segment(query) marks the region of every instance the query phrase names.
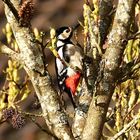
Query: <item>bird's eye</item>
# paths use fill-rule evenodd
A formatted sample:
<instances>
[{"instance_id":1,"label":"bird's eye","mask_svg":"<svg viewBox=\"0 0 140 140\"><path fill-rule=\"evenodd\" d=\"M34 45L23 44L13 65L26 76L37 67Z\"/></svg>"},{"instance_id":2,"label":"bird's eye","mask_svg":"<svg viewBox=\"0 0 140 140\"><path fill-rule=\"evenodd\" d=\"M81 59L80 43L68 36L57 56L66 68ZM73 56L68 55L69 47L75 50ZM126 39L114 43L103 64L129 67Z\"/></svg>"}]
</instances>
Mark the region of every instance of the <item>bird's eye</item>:
<instances>
[{"instance_id":1,"label":"bird's eye","mask_svg":"<svg viewBox=\"0 0 140 140\"><path fill-rule=\"evenodd\" d=\"M70 29L66 29L66 33L69 33L70 31Z\"/></svg>"}]
</instances>

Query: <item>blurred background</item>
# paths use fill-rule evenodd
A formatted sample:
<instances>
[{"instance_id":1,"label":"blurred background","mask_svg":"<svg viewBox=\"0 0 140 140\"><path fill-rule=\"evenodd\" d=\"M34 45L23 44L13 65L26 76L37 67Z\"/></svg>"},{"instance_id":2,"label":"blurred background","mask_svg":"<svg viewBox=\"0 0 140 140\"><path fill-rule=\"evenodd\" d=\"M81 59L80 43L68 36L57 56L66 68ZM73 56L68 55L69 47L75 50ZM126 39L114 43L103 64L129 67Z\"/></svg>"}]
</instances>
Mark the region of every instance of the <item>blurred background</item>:
<instances>
[{"instance_id":1,"label":"blurred background","mask_svg":"<svg viewBox=\"0 0 140 140\"><path fill-rule=\"evenodd\" d=\"M78 21L78 20L82 21L83 4L84 0L34 0L35 7L34 9L34 13L33 17L31 21L33 28L37 28L40 31L44 31L48 33L47 36L49 39L49 33L50 27L57 28L61 27L62 26L73 26L77 25ZM12 140L10 139L17 140L50 140L51 138L46 133L42 131L30 120L26 120L27 122L25 126L21 129L17 130L13 128L12 127L8 122L6 122L0 125L0 140ZM6 40L5 36L2 31L5 26L7 22L6 18L4 14L4 7L2 1L0 1L0 40L5 44ZM54 64L54 57L50 51L46 49L45 48L46 60L48 64L48 68L51 74L54 81L54 84L57 85L56 82ZM5 74L2 72L6 69L7 65L7 57L3 55L0 55L0 84L1 90L5 80ZM28 98L27 97L26 102L25 102L21 104L22 108L23 109L27 111L34 112L34 108L32 108L32 103L33 105L36 99L33 92ZM38 117L36 121L45 128L45 123L43 119ZM21 72L21 76L24 78L25 73L23 69ZM81 31L82 27L78 30L82 33ZM80 37L79 40L83 40ZM42 110L38 110L39 113Z\"/></svg>"}]
</instances>

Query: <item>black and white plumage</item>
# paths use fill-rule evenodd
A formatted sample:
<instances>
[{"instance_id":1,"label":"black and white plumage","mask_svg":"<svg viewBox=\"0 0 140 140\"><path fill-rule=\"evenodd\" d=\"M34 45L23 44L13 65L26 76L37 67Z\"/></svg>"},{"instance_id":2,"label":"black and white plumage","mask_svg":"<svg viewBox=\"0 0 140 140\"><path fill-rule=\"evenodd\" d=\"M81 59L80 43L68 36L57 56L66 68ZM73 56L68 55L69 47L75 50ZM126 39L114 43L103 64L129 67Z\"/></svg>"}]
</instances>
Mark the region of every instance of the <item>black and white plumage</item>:
<instances>
[{"instance_id":1,"label":"black and white plumage","mask_svg":"<svg viewBox=\"0 0 140 140\"><path fill-rule=\"evenodd\" d=\"M57 37L57 49L59 56L69 64L75 67L78 67L78 69L82 70L82 63L83 55L83 51L81 47L77 45L74 45L71 40L72 34L72 28L68 27L62 27L57 30L56 29ZM69 66L64 65L60 60L59 58L56 58L56 70L58 82L59 87L61 92L63 91L67 93L68 93L69 96L75 108L75 104L73 98L73 97L75 94L77 86L78 86L81 75L82 75L81 72L77 71L76 71Z\"/></svg>"}]
</instances>

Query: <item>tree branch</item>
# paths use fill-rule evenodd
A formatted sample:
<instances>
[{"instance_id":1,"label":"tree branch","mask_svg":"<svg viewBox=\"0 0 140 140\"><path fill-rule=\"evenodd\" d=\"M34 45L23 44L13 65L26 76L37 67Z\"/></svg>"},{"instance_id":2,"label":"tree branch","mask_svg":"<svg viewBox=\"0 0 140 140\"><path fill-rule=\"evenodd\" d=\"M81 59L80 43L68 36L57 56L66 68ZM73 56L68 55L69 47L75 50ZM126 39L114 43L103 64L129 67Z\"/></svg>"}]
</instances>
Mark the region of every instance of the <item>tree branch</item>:
<instances>
[{"instance_id":1,"label":"tree branch","mask_svg":"<svg viewBox=\"0 0 140 140\"><path fill-rule=\"evenodd\" d=\"M100 44L100 46L101 48L104 43L107 37L108 31L109 33L109 28L113 20L112 18L114 17L112 16L114 13L113 4L113 0L106 0L108 1L104 0L100 0L99 3L99 17L100 15L99 19L100 18L99 22L100 38L100 42L99 40Z\"/></svg>"},{"instance_id":2,"label":"tree branch","mask_svg":"<svg viewBox=\"0 0 140 140\"><path fill-rule=\"evenodd\" d=\"M6 4L5 5L5 12L8 22L9 22L18 45L20 50L20 55L24 63L24 68L29 76L29 78L30 78L37 95L40 102L44 118L51 132L52 132L60 139L65 140L63 139L72 140L73 136L71 131L69 127L67 117L62 108L60 104L58 95L56 91L53 87L51 82L52 82L49 74L48 71L45 71L44 64L42 58L42 54L39 50L36 43L32 41L34 37L32 30L28 27L20 27L12 12ZM19 9L19 4L17 0L11 0L11 1L16 9Z\"/></svg>"},{"instance_id":3,"label":"tree branch","mask_svg":"<svg viewBox=\"0 0 140 140\"><path fill-rule=\"evenodd\" d=\"M78 139L81 137L85 123L89 106L91 102L92 97L95 83L97 76L97 68L98 70L100 56L102 53L101 49L98 43L98 31L97 23L92 16L93 12L89 5L88 1L84 4L83 8L84 8L83 16L84 14L84 23L85 43L85 47L84 54L85 52L84 65L84 77L81 87L82 85L82 93L80 97L79 98L79 105L77 109L75 111L75 116L73 126L73 133L75 138Z\"/></svg>"},{"instance_id":4,"label":"tree branch","mask_svg":"<svg viewBox=\"0 0 140 140\"><path fill-rule=\"evenodd\" d=\"M90 103L92 98L92 94L89 93L85 79L83 79L81 86L82 87L82 91L79 91L83 93L78 93L76 94L81 94L79 99L79 103L77 108L75 109L75 113L74 122L72 128L73 134L75 138L76 139L80 139L81 137L82 132L84 127L87 116L87 113L89 106Z\"/></svg>"},{"instance_id":5,"label":"tree branch","mask_svg":"<svg viewBox=\"0 0 140 140\"><path fill-rule=\"evenodd\" d=\"M17 53L5 45L0 43L0 52L5 54L9 56L11 58L20 62L21 64L22 62L20 55L20 54Z\"/></svg>"},{"instance_id":6,"label":"tree branch","mask_svg":"<svg viewBox=\"0 0 140 140\"><path fill-rule=\"evenodd\" d=\"M38 123L36 122L34 118L28 116L31 120L34 124L35 123L38 128L42 131L53 137L57 140L59 140L56 136L47 129L42 128L42 126Z\"/></svg>"},{"instance_id":7,"label":"tree branch","mask_svg":"<svg viewBox=\"0 0 140 140\"><path fill-rule=\"evenodd\" d=\"M128 40L135 39L140 39L140 31L139 31L134 34L128 37Z\"/></svg>"},{"instance_id":8,"label":"tree branch","mask_svg":"<svg viewBox=\"0 0 140 140\"><path fill-rule=\"evenodd\" d=\"M16 20L19 21L19 16L17 11L14 6L11 2L10 0L2 0L9 8L13 14Z\"/></svg>"},{"instance_id":9,"label":"tree branch","mask_svg":"<svg viewBox=\"0 0 140 140\"><path fill-rule=\"evenodd\" d=\"M108 37L108 46L105 53L102 58L100 69L101 69L102 76L101 76L98 84L97 85L96 96L94 97L93 98L89 108L88 115L86 122L85 127L83 131L82 140L92 139L97 140L99 140L101 137L104 123L106 119L106 115L109 104L115 87L115 82L117 78L118 70L122 57L123 52L126 44L124 44L123 40L126 40L130 26L131 16L132 12L134 12L135 2L135 0L129 0L125 1L123 0L119 0L118 6L115 17L112 29ZM100 76L99 74L98 77Z\"/></svg>"}]
</instances>

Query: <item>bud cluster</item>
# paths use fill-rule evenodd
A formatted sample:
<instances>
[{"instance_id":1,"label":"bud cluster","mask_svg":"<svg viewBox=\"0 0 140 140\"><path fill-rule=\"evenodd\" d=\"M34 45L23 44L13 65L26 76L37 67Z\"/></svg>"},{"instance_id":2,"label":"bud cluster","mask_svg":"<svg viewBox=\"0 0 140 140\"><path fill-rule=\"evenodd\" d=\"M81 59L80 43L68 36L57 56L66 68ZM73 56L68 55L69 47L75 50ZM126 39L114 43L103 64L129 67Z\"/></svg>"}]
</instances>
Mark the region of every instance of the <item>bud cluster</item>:
<instances>
[{"instance_id":1,"label":"bud cluster","mask_svg":"<svg viewBox=\"0 0 140 140\"><path fill-rule=\"evenodd\" d=\"M12 121L11 121L13 128L19 129L23 127L25 124L25 119L21 114L17 113L12 116Z\"/></svg>"},{"instance_id":2,"label":"bud cluster","mask_svg":"<svg viewBox=\"0 0 140 140\"><path fill-rule=\"evenodd\" d=\"M12 124L13 128L19 129L23 127L25 124L25 120L24 116L21 115L23 114L21 114L12 107L7 108L3 109L2 114L3 112L3 118L8 121Z\"/></svg>"},{"instance_id":3,"label":"bud cluster","mask_svg":"<svg viewBox=\"0 0 140 140\"><path fill-rule=\"evenodd\" d=\"M12 107L7 108L3 109L2 114L3 112L3 118L6 120L10 118L12 118L12 117L15 113L15 109Z\"/></svg>"},{"instance_id":4,"label":"bud cluster","mask_svg":"<svg viewBox=\"0 0 140 140\"><path fill-rule=\"evenodd\" d=\"M20 24L25 27L28 27L30 25L30 21L33 14L33 9L34 5L32 1L33 0L27 0L25 1L24 1L20 8L18 13L20 20Z\"/></svg>"}]
</instances>

